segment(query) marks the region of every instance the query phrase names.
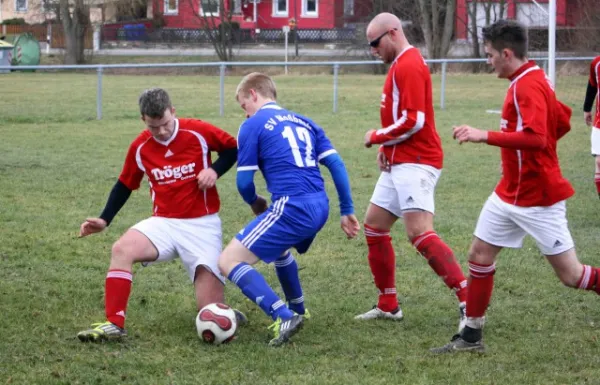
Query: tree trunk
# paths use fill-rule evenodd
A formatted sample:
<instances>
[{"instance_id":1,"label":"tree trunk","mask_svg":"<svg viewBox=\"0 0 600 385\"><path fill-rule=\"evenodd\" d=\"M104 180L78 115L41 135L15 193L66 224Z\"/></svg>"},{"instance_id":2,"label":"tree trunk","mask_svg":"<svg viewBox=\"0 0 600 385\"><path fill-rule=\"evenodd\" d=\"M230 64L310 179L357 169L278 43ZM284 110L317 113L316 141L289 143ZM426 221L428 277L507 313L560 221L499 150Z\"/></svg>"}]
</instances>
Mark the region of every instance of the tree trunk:
<instances>
[{"instance_id":1,"label":"tree trunk","mask_svg":"<svg viewBox=\"0 0 600 385\"><path fill-rule=\"evenodd\" d=\"M69 0L60 0L59 7L60 18L64 29L65 45L65 64L81 64L85 62L84 51L85 28L89 23L89 10L82 0L75 0L73 4L73 9L71 13Z\"/></svg>"},{"instance_id":2,"label":"tree trunk","mask_svg":"<svg viewBox=\"0 0 600 385\"><path fill-rule=\"evenodd\" d=\"M454 20L455 14L455 0L419 0L420 9L422 18L422 26L428 53L428 58L433 59L437 59L446 57L449 51L453 33ZM440 65L431 65L432 71L436 72Z\"/></svg>"}]
</instances>

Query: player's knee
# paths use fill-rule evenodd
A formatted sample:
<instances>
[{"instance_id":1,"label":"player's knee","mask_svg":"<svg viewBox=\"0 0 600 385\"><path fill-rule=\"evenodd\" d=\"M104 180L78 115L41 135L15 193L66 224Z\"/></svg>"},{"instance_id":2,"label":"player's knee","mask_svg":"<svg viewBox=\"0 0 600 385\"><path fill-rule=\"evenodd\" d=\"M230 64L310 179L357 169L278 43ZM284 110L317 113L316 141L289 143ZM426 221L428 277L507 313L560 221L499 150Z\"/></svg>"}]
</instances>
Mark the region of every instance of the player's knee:
<instances>
[{"instance_id":1,"label":"player's knee","mask_svg":"<svg viewBox=\"0 0 600 385\"><path fill-rule=\"evenodd\" d=\"M111 252L111 260L119 262L129 262L135 260L135 250L133 245L129 243L118 240L113 244Z\"/></svg>"}]
</instances>

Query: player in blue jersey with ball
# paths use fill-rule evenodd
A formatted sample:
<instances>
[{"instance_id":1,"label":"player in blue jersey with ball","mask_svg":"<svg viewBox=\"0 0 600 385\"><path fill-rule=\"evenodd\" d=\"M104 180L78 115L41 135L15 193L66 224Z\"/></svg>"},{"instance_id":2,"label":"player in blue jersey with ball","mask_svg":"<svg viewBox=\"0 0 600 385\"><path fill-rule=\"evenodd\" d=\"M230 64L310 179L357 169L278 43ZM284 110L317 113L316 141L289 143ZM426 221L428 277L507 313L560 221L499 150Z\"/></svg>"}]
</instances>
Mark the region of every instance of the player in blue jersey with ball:
<instances>
[{"instance_id":1,"label":"player in blue jersey with ball","mask_svg":"<svg viewBox=\"0 0 600 385\"><path fill-rule=\"evenodd\" d=\"M276 322L270 327L275 335L269 344L275 347L284 343L302 327L304 319L310 317L304 305L304 299L296 262L290 251L293 246L301 254L307 251L317 234L326 223L329 212L329 201L325 191L324 183L317 162L325 166L330 170L339 197L342 229L348 238L354 238L360 230L359 222L355 216L347 172L344 163L321 128L309 119L276 105L276 90L274 82L269 76L259 73L252 73L243 78L236 91L236 99L249 118L240 126L238 137L237 187L245 202L249 204L257 217L238 233L221 254L219 264L222 273L238 286L247 297L254 302ZM274 264L288 304L284 303L267 283L263 276L251 267L260 260ZM254 173L259 170L263 173L272 202L269 207L267 201L255 192Z\"/></svg>"}]
</instances>

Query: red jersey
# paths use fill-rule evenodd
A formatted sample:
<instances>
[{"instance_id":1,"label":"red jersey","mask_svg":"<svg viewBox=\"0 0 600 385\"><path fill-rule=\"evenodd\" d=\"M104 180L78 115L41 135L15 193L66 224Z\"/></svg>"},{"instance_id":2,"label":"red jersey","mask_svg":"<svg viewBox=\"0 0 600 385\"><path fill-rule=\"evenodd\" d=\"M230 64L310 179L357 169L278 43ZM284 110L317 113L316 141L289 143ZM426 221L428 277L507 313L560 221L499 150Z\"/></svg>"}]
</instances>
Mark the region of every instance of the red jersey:
<instances>
[{"instance_id":1,"label":"red jersey","mask_svg":"<svg viewBox=\"0 0 600 385\"><path fill-rule=\"evenodd\" d=\"M571 111L557 100L553 89L543 70L538 67L534 62L530 61L517 70L510 78L511 82L502 109L501 130L505 133L527 131L540 135L546 144L540 149L520 150L509 148L501 148L501 155L503 175L495 190L496 194L507 203L521 207L550 206L573 195L574 191L569 182L562 176L556 151L557 140L568 131L568 120Z\"/></svg>"},{"instance_id":2,"label":"red jersey","mask_svg":"<svg viewBox=\"0 0 600 385\"><path fill-rule=\"evenodd\" d=\"M119 180L131 190L138 189L145 173L148 179L153 206L153 216L173 218L194 218L217 213L220 207L220 202L216 187L200 190L197 184L196 177L201 170L208 168L212 164L210 151L220 152L237 146L236 140L226 132L206 122L192 119L175 119L175 128L172 137L166 142L156 140L146 128L130 145Z\"/></svg>"},{"instance_id":3,"label":"red jersey","mask_svg":"<svg viewBox=\"0 0 600 385\"><path fill-rule=\"evenodd\" d=\"M592 61L590 68L590 72L589 83L593 86L597 88L596 101L596 110L595 117L593 123L593 127L600 129L600 68L600 55Z\"/></svg>"},{"instance_id":4,"label":"red jersey","mask_svg":"<svg viewBox=\"0 0 600 385\"><path fill-rule=\"evenodd\" d=\"M418 49L411 46L400 53L392 63L385 82L380 107L380 113L382 128L371 134L371 144L383 144L383 151L391 164L409 163L424 164L440 169L443 165L443 152L439 136L436 131L435 126L432 93L432 83L429 70Z\"/></svg>"}]
</instances>

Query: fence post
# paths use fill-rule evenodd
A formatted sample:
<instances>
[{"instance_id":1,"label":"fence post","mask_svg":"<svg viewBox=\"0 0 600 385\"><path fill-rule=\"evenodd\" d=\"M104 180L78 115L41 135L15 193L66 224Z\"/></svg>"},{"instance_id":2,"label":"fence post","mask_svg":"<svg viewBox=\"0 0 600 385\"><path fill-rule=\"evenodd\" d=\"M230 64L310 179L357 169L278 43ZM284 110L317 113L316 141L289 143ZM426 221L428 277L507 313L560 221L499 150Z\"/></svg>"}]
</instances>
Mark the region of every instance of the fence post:
<instances>
[{"instance_id":1,"label":"fence post","mask_svg":"<svg viewBox=\"0 0 600 385\"><path fill-rule=\"evenodd\" d=\"M338 107L338 81L339 67L340 67L339 63L334 63L333 66L333 113L337 113Z\"/></svg>"},{"instance_id":2,"label":"fence post","mask_svg":"<svg viewBox=\"0 0 600 385\"><path fill-rule=\"evenodd\" d=\"M97 68L97 107L97 120L101 120L102 118L102 86L103 66L102 68L101 66Z\"/></svg>"},{"instance_id":3,"label":"fence post","mask_svg":"<svg viewBox=\"0 0 600 385\"><path fill-rule=\"evenodd\" d=\"M443 60L442 64L442 68L441 87L441 94L440 99L441 97L440 103L442 111L444 108L445 110L445 93L446 87L447 67L447 62Z\"/></svg>"},{"instance_id":4,"label":"fence post","mask_svg":"<svg viewBox=\"0 0 600 385\"><path fill-rule=\"evenodd\" d=\"M2 35L6 35L7 33L7 26L6 24L2 24Z\"/></svg>"},{"instance_id":5,"label":"fence post","mask_svg":"<svg viewBox=\"0 0 600 385\"><path fill-rule=\"evenodd\" d=\"M543 69L546 74L548 74L548 60L544 60L543 63Z\"/></svg>"},{"instance_id":6,"label":"fence post","mask_svg":"<svg viewBox=\"0 0 600 385\"><path fill-rule=\"evenodd\" d=\"M220 68L220 116L224 116L224 92L225 94L224 88L225 72L226 68L225 64L221 63Z\"/></svg>"}]
</instances>

